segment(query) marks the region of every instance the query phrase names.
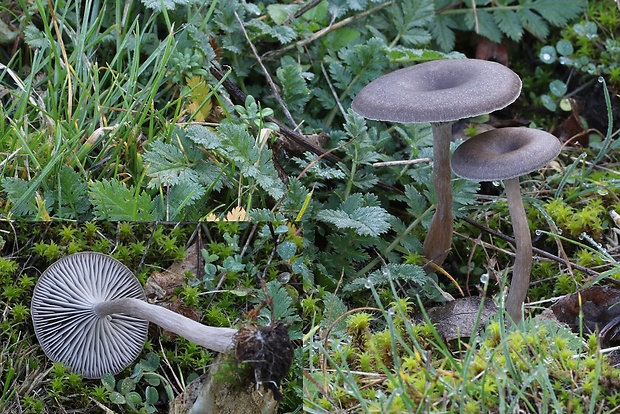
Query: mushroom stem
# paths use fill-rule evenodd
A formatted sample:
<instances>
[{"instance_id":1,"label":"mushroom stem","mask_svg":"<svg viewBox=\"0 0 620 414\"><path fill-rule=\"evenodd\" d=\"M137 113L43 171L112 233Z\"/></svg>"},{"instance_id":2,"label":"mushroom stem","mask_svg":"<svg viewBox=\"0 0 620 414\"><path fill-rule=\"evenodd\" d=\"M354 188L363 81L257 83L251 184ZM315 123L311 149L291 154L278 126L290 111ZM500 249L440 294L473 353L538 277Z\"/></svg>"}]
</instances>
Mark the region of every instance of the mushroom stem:
<instances>
[{"instance_id":1,"label":"mushroom stem","mask_svg":"<svg viewBox=\"0 0 620 414\"><path fill-rule=\"evenodd\" d=\"M207 326L169 310L160 306L149 304L141 300L133 298L124 298L102 302L95 305L93 310L99 318L103 318L109 315L114 314L121 313L143 319L156 324L166 330L177 334L192 342L211 350L218 352L225 352L231 349L234 343L234 337L237 332L237 329Z\"/></svg>"},{"instance_id":2,"label":"mushroom stem","mask_svg":"<svg viewBox=\"0 0 620 414\"><path fill-rule=\"evenodd\" d=\"M425 257L437 265L441 265L446 257L451 246L453 227L451 175L450 160L450 145L452 134L452 126L453 122L438 122L431 124L434 138L433 153L433 183L437 201L436 210L431 222L428 232L423 245Z\"/></svg>"},{"instance_id":3,"label":"mushroom stem","mask_svg":"<svg viewBox=\"0 0 620 414\"><path fill-rule=\"evenodd\" d=\"M531 236L525 211L522 200L519 183L519 177L504 180L509 211L512 222L516 247L516 255L510 288L505 304L506 309L514 323L519 323L522 318L522 306L525 300L529 286L532 263L532 247Z\"/></svg>"}]
</instances>

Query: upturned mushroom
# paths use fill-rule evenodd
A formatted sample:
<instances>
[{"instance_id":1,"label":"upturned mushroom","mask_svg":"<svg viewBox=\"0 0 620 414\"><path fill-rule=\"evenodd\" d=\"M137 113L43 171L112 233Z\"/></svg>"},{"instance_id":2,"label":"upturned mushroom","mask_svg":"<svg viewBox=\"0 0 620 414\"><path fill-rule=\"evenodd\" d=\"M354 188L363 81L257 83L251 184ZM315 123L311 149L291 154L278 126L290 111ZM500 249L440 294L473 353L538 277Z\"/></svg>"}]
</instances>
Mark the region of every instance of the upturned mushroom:
<instances>
[{"instance_id":1,"label":"upturned mushroom","mask_svg":"<svg viewBox=\"0 0 620 414\"><path fill-rule=\"evenodd\" d=\"M449 160L452 125L454 121L490 113L503 108L515 101L520 94L521 88L521 81L518 75L503 65L493 62L475 59L457 59L432 61L401 69L380 77L370 83L359 92L352 102L352 109L363 117L374 120L404 123L431 123L434 137L433 154L433 183L437 201L436 209L424 242L424 253L427 259L438 265L443 262L451 246L453 226L451 174Z\"/></svg>"},{"instance_id":2,"label":"upturned mushroom","mask_svg":"<svg viewBox=\"0 0 620 414\"><path fill-rule=\"evenodd\" d=\"M519 177L541 168L557 157L561 150L561 144L556 137L544 131L522 127L510 127L487 131L464 142L454 152L451 163L453 172L459 177L474 181L503 181L505 188L509 212L512 222L516 246L515 259L509 291L505 304L506 310L511 319L517 324L522 318L522 308L529 286L532 261L532 246L530 230L522 200L519 183Z\"/></svg>"},{"instance_id":3,"label":"upturned mushroom","mask_svg":"<svg viewBox=\"0 0 620 414\"><path fill-rule=\"evenodd\" d=\"M162 307L145 302L145 295L139 281L127 267L117 260L104 254L92 252L82 252L65 257L48 267L40 277L34 290L31 307L31 312L35 333L45 353L52 361L64 363L74 371L87 378L99 378L107 373L116 374L134 361L141 351L146 340L149 321L208 349L218 352L225 352L233 347L237 329L206 326Z\"/></svg>"}]
</instances>

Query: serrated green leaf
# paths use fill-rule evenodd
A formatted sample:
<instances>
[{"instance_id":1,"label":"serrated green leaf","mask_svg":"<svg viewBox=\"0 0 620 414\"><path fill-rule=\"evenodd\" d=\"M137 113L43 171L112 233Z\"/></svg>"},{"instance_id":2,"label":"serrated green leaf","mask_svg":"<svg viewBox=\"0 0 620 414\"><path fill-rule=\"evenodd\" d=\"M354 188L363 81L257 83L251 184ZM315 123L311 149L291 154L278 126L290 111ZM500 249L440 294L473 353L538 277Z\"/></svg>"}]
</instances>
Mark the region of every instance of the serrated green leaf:
<instances>
[{"instance_id":1,"label":"serrated green leaf","mask_svg":"<svg viewBox=\"0 0 620 414\"><path fill-rule=\"evenodd\" d=\"M142 4L146 7L156 11L162 11L163 9L168 10L174 10L177 5L182 6L186 6L191 4L195 4L200 0L141 0Z\"/></svg>"},{"instance_id":2,"label":"serrated green leaf","mask_svg":"<svg viewBox=\"0 0 620 414\"><path fill-rule=\"evenodd\" d=\"M320 211L317 215L318 220L332 224L341 229L353 229L358 235L365 236L377 236L389 230L390 228L389 220L390 216L382 207L365 205L365 200L361 194L357 193L352 195L340 205L339 210L327 209Z\"/></svg>"},{"instance_id":3,"label":"serrated green leaf","mask_svg":"<svg viewBox=\"0 0 620 414\"><path fill-rule=\"evenodd\" d=\"M517 15L521 23L527 31L540 39L546 39L549 34L549 27L547 23L541 16L526 8L518 10Z\"/></svg>"},{"instance_id":4,"label":"serrated green leaf","mask_svg":"<svg viewBox=\"0 0 620 414\"><path fill-rule=\"evenodd\" d=\"M564 26L572 19L576 17L583 12L586 3L582 0L533 0L529 5L530 9L534 10L550 23L555 26Z\"/></svg>"},{"instance_id":5,"label":"serrated green leaf","mask_svg":"<svg viewBox=\"0 0 620 414\"><path fill-rule=\"evenodd\" d=\"M281 59L279 68L276 73L281 85L282 89L281 95L284 102L292 114L301 115L307 102L309 101L312 95L306 81L313 76L308 73L302 73L297 62L290 56L287 56Z\"/></svg>"},{"instance_id":6,"label":"serrated green leaf","mask_svg":"<svg viewBox=\"0 0 620 414\"><path fill-rule=\"evenodd\" d=\"M2 188L4 192L6 192L9 200L14 203L24 194L28 191L28 182L20 178L8 177L2 178ZM15 209L14 214L19 215L33 215L37 213L38 209L34 192L32 192L32 196L24 203L20 209Z\"/></svg>"},{"instance_id":7,"label":"serrated green leaf","mask_svg":"<svg viewBox=\"0 0 620 414\"><path fill-rule=\"evenodd\" d=\"M90 207L90 203L87 194L88 187L80 175L67 165L63 165L58 173L57 182L59 188L57 192L55 212L60 218L77 219L87 212Z\"/></svg>"},{"instance_id":8,"label":"serrated green leaf","mask_svg":"<svg viewBox=\"0 0 620 414\"><path fill-rule=\"evenodd\" d=\"M322 301L324 305L324 310L322 319L320 323L322 327L327 328L328 326L333 334L337 335L344 332L346 328L346 319L341 317L344 314L348 311L346 304L334 293L329 292L322 296Z\"/></svg>"},{"instance_id":9,"label":"serrated green leaf","mask_svg":"<svg viewBox=\"0 0 620 414\"><path fill-rule=\"evenodd\" d=\"M445 52L452 51L455 44L455 35L453 29L459 26L451 16L438 14L430 28L431 34L441 50Z\"/></svg>"},{"instance_id":10,"label":"serrated green leaf","mask_svg":"<svg viewBox=\"0 0 620 414\"><path fill-rule=\"evenodd\" d=\"M493 15L496 22L499 28L506 36L515 41L519 41L521 38L523 33L523 29L520 21L517 16L517 12L510 10L498 10Z\"/></svg>"},{"instance_id":11,"label":"serrated green leaf","mask_svg":"<svg viewBox=\"0 0 620 414\"><path fill-rule=\"evenodd\" d=\"M221 142L219 138L215 132L208 128L204 126L200 125L190 125L187 129L185 133L186 137L203 148L208 150L211 149L215 149L221 146Z\"/></svg>"},{"instance_id":12,"label":"serrated green leaf","mask_svg":"<svg viewBox=\"0 0 620 414\"><path fill-rule=\"evenodd\" d=\"M257 296L258 301L262 303L266 302L265 292L268 296L273 304L273 306L270 310L266 307L261 310L261 315L270 322L272 313L275 320L283 320L289 322L300 320L293 305L293 300L284 287L278 280L273 280L265 284L265 291L259 290Z\"/></svg>"},{"instance_id":13,"label":"serrated green leaf","mask_svg":"<svg viewBox=\"0 0 620 414\"><path fill-rule=\"evenodd\" d=\"M223 144L222 153L232 161L234 161L243 176L254 178L257 184L271 196L276 199L282 198L285 192L285 188L283 184L280 180L273 164L271 151L265 148L259 149L256 142L242 125L225 122L218 127L218 133Z\"/></svg>"},{"instance_id":14,"label":"serrated green leaf","mask_svg":"<svg viewBox=\"0 0 620 414\"><path fill-rule=\"evenodd\" d=\"M496 43L500 43L502 38L502 33L499 29L491 13L483 10L479 10L475 13L471 12L465 15L465 22L470 29Z\"/></svg>"},{"instance_id":15,"label":"serrated green leaf","mask_svg":"<svg viewBox=\"0 0 620 414\"><path fill-rule=\"evenodd\" d=\"M95 210L94 213L96 219L100 220L123 221L152 221L156 219L154 203L150 196L144 192L134 189L134 187L127 187L121 182L115 179L108 181L103 181L91 183L89 187L89 193Z\"/></svg>"},{"instance_id":16,"label":"serrated green leaf","mask_svg":"<svg viewBox=\"0 0 620 414\"><path fill-rule=\"evenodd\" d=\"M353 293L361 291L365 291L369 289L369 284L375 287L383 286L387 285L390 281L401 280L418 284L419 286L423 286L428 280L424 271L420 266L409 264L398 264L390 263L378 270L366 276L355 279L344 287L343 291L347 293Z\"/></svg>"}]
</instances>

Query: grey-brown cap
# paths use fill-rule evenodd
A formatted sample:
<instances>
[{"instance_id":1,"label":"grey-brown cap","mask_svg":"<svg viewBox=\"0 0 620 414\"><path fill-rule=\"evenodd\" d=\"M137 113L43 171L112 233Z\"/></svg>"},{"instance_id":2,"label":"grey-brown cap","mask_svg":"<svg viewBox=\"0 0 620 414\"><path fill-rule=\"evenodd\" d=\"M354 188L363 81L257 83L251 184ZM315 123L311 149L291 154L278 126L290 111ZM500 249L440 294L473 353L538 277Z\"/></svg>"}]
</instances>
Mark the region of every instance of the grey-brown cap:
<instances>
[{"instance_id":1,"label":"grey-brown cap","mask_svg":"<svg viewBox=\"0 0 620 414\"><path fill-rule=\"evenodd\" d=\"M508 127L488 131L469 139L461 144L453 153L451 164L454 174L462 178L474 181L483 181L506 180L526 174L541 168L553 160L561 151L561 144L555 136L544 131L523 127Z\"/></svg>"},{"instance_id":2,"label":"grey-brown cap","mask_svg":"<svg viewBox=\"0 0 620 414\"><path fill-rule=\"evenodd\" d=\"M92 252L84 252L71 255L61 259L48 267L40 277L34 290L31 307L31 312L35 333L46 355L53 361L62 362L76 372L87 378L99 378L107 373L116 374L133 362L140 353L146 340L148 325L148 321L119 313L100 318L94 311L94 306L99 303L127 297L145 300L144 292L140 283L129 269L116 259L103 254Z\"/></svg>"},{"instance_id":3,"label":"grey-brown cap","mask_svg":"<svg viewBox=\"0 0 620 414\"><path fill-rule=\"evenodd\" d=\"M353 100L351 107L358 114L368 119L401 123L446 122L487 114L505 107L515 101L521 92L521 81L518 75L508 68L498 63L476 59L455 59L431 61L398 70L377 78L362 89Z\"/></svg>"}]
</instances>

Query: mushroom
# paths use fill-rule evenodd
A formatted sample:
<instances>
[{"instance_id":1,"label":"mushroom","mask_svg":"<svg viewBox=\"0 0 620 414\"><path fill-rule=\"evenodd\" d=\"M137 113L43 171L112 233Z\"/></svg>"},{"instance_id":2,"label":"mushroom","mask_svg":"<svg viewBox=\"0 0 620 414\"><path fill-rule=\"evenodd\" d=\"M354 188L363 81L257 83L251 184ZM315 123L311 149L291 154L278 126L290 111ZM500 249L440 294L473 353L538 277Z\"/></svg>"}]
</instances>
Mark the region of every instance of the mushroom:
<instances>
[{"instance_id":1,"label":"mushroom","mask_svg":"<svg viewBox=\"0 0 620 414\"><path fill-rule=\"evenodd\" d=\"M532 258L532 245L530 231L520 192L519 176L527 174L546 165L561 152L561 144L555 136L544 131L522 127L508 127L488 131L469 139L460 145L454 152L451 163L453 172L459 177L474 181L490 181L503 180L505 188L509 212L512 222L516 247L515 257L510 288L505 304L508 314L515 323L521 322L522 316L522 306L525 300L529 286Z\"/></svg>"},{"instance_id":2,"label":"mushroom","mask_svg":"<svg viewBox=\"0 0 620 414\"><path fill-rule=\"evenodd\" d=\"M521 81L518 75L503 65L493 62L475 59L457 59L432 61L401 69L380 77L370 83L360 91L354 99L351 106L356 113L368 119L404 123L417 123L430 122L433 130L434 140L433 184L437 200L436 210L424 242L424 253L427 259L440 266L447 255L451 245L453 225L451 176L449 162L450 146L453 122L462 119L487 114L505 107L516 100L521 90Z\"/></svg>"},{"instance_id":3,"label":"mushroom","mask_svg":"<svg viewBox=\"0 0 620 414\"><path fill-rule=\"evenodd\" d=\"M134 361L141 351L146 340L149 321L213 351L224 352L232 348L237 329L206 326L162 307L145 302L145 296L141 284L129 269L116 259L100 253L83 252L70 255L57 261L45 270L35 286L31 307L31 312L35 333L45 353L54 362L63 362L75 372L87 378L99 378L107 373L116 374Z\"/></svg>"}]
</instances>

